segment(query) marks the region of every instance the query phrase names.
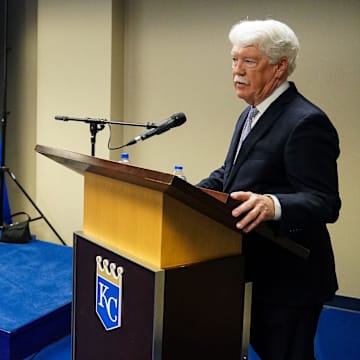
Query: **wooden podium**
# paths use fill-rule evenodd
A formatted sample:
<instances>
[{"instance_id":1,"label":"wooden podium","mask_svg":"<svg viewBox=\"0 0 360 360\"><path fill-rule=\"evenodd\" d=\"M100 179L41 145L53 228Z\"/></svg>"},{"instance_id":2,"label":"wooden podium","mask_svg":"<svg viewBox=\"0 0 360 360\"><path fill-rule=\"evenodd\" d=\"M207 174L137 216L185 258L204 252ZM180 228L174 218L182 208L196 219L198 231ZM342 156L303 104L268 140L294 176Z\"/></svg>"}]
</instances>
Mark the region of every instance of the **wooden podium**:
<instances>
[{"instance_id":1,"label":"wooden podium","mask_svg":"<svg viewBox=\"0 0 360 360\"><path fill-rule=\"evenodd\" d=\"M243 261L241 234L236 230L226 194L204 191L172 175L58 149L37 145L36 151L84 176L84 218L83 231L74 233L73 343L73 360L97 359L144 360L241 359L244 290Z\"/></svg>"}]
</instances>

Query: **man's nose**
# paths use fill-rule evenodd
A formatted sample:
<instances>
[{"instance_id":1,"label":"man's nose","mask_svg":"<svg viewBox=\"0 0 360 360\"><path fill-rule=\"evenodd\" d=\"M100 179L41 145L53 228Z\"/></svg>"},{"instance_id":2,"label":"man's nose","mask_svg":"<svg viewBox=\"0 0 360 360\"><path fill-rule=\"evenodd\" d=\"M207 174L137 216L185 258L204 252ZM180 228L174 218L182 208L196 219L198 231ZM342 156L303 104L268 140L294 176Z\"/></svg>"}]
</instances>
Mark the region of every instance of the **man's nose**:
<instances>
[{"instance_id":1,"label":"man's nose","mask_svg":"<svg viewBox=\"0 0 360 360\"><path fill-rule=\"evenodd\" d=\"M233 74L245 75L243 74L245 74L245 68L243 62L239 61L238 61L234 64L233 65L232 70Z\"/></svg>"}]
</instances>

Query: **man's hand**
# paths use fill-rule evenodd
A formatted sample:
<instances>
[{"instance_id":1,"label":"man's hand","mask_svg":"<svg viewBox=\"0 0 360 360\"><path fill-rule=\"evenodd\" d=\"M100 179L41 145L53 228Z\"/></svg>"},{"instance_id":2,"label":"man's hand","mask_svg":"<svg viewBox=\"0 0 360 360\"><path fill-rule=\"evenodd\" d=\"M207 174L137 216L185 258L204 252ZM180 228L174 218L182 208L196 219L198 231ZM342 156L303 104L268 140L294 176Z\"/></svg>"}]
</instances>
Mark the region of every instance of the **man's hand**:
<instances>
[{"instance_id":1,"label":"man's hand","mask_svg":"<svg viewBox=\"0 0 360 360\"><path fill-rule=\"evenodd\" d=\"M236 227L246 233L249 232L262 222L265 221L272 220L275 215L275 205L273 200L270 196L257 194L250 192L238 191L230 194L231 198L237 200L241 202L241 204L232 210L233 217L241 217L241 219L236 223Z\"/></svg>"}]
</instances>

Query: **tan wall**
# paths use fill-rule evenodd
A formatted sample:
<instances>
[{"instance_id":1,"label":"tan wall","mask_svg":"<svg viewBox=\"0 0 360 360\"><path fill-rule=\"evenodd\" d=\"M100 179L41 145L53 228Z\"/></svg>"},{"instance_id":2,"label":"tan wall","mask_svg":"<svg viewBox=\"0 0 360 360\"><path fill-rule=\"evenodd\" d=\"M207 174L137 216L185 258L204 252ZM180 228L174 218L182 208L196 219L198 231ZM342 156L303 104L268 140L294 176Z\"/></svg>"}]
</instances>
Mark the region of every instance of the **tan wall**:
<instances>
[{"instance_id":1,"label":"tan wall","mask_svg":"<svg viewBox=\"0 0 360 360\"><path fill-rule=\"evenodd\" d=\"M36 125L36 136L17 146L10 158L20 172L23 168L18 159L24 159L24 166L31 164L34 158L32 150L36 143L90 154L89 131L87 125L53 120L55 114L108 118L145 123L159 121L176 112L183 111L189 120L181 127L128 148L133 164L170 172L174 163L183 163L189 182L196 182L222 163L236 119L245 104L235 97L231 83L228 32L231 25L244 17L255 18L273 17L288 23L299 36L302 48L298 66L292 79L303 93L326 111L339 131L342 153L339 161L340 187L343 203L340 221L330 226L336 256L341 294L360 297L360 268L358 257L360 250L357 219L360 212L360 194L357 180L360 174L358 137L360 129L355 113L360 86L358 63L360 45L357 39L360 32L360 3L354 0L325 2L303 1L296 4L287 1L185 0L179 2L160 0L74 0L70 1L38 0L37 41L37 116L33 110L34 103L22 102L20 108L29 107L30 120ZM82 228L82 177L37 155L35 181L33 171L28 169L25 176L38 203L69 244L72 240L72 231ZM98 134L96 154L101 157L118 156L107 150L108 129ZM118 132L115 143L122 144L143 131L136 128L127 127ZM18 76L16 82L21 89L24 79L32 79L36 71L33 66L33 70ZM43 227L37 236L51 237ZM19 124L24 124L25 117L18 118ZM20 133L8 135L15 139Z\"/></svg>"}]
</instances>

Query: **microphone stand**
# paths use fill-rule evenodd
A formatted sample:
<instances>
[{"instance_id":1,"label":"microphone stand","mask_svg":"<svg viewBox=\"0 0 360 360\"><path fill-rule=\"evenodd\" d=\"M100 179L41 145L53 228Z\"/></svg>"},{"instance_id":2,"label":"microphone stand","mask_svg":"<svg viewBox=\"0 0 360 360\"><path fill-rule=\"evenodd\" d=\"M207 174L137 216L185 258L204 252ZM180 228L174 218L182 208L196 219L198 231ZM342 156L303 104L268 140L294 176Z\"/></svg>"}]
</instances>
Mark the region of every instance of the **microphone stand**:
<instances>
[{"instance_id":1,"label":"microphone stand","mask_svg":"<svg viewBox=\"0 0 360 360\"><path fill-rule=\"evenodd\" d=\"M149 122L145 124L119 121L113 121L105 119L97 118L91 118L87 117L85 118L71 117L58 115L54 117L57 120L68 121L72 121L83 122L89 124L89 126L91 137L90 141L91 143L91 156L95 156L95 152L96 138L97 133L105 128L105 125L116 125L129 126L144 127L147 129L157 128L159 126L154 123L149 123Z\"/></svg>"}]
</instances>

